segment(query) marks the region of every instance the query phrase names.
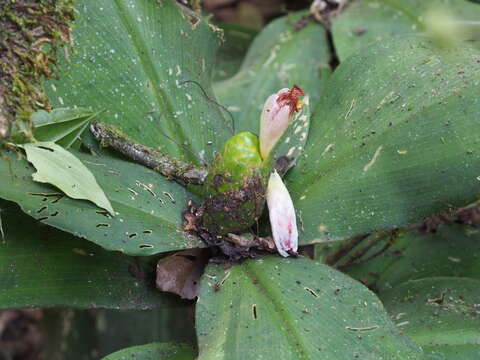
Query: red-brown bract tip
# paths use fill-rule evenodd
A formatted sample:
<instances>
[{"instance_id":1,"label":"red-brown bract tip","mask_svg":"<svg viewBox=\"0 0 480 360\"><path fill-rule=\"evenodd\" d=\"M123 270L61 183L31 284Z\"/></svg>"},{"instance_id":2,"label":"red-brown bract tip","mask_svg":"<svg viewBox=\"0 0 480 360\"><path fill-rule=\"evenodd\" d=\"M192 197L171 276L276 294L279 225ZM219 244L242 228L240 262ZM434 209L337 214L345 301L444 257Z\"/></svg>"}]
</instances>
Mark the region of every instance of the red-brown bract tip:
<instances>
[{"instance_id":1,"label":"red-brown bract tip","mask_svg":"<svg viewBox=\"0 0 480 360\"><path fill-rule=\"evenodd\" d=\"M277 101L278 105L283 106L289 106L291 112L295 112L299 111L299 107L298 105L300 100L299 99L300 96L304 96L304 91L297 85L293 85L293 87L288 91L279 95L276 101Z\"/></svg>"},{"instance_id":2,"label":"red-brown bract tip","mask_svg":"<svg viewBox=\"0 0 480 360\"><path fill-rule=\"evenodd\" d=\"M291 88L289 92L294 96L298 97L300 96L304 96L305 94L304 92L298 85L294 84L292 88Z\"/></svg>"}]
</instances>

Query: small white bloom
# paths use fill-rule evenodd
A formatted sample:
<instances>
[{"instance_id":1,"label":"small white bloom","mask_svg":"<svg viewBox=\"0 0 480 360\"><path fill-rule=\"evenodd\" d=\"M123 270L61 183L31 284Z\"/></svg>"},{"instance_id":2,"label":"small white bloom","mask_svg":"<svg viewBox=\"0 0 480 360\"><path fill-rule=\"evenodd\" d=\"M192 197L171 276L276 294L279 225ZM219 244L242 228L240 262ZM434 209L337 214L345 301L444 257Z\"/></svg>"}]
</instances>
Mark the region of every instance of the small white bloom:
<instances>
[{"instance_id":1,"label":"small white bloom","mask_svg":"<svg viewBox=\"0 0 480 360\"><path fill-rule=\"evenodd\" d=\"M260 123L260 152L263 159L266 159L275 145L286 130L295 112L300 110L302 103L299 97L304 95L304 91L295 84L292 89L284 88L269 97L265 103L262 111Z\"/></svg>"},{"instance_id":2,"label":"small white bloom","mask_svg":"<svg viewBox=\"0 0 480 360\"><path fill-rule=\"evenodd\" d=\"M267 202L269 210L269 215L273 237L278 251L281 255L285 257L296 254L298 247L298 234L295 210L291 198L287 189L278 173L275 170L270 176L267 191Z\"/></svg>"}]
</instances>

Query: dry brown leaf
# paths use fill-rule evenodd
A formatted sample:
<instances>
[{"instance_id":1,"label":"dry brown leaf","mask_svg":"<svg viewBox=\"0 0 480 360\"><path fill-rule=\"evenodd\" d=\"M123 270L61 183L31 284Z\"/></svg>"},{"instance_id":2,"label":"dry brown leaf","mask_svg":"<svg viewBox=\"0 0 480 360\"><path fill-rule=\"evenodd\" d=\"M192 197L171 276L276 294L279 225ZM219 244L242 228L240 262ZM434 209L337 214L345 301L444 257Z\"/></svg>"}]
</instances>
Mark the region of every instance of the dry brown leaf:
<instances>
[{"instance_id":1,"label":"dry brown leaf","mask_svg":"<svg viewBox=\"0 0 480 360\"><path fill-rule=\"evenodd\" d=\"M175 253L158 261L157 266L156 286L159 290L173 293L178 295L182 298L191 300L197 298L198 292L199 280L208 261L208 249L190 249Z\"/></svg>"}]
</instances>

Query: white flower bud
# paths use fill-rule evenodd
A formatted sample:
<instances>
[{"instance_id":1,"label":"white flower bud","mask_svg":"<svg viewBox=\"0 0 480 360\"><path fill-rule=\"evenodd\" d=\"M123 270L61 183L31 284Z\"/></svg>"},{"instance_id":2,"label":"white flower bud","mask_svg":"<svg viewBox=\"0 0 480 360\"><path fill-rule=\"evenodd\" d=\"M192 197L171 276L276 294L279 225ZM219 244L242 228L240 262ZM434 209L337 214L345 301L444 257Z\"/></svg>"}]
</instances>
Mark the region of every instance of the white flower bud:
<instances>
[{"instance_id":1,"label":"white flower bud","mask_svg":"<svg viewBox=\"0 0 480 360\"><path fill-rule=\"evenodd\" d=\"M295 210L291 198L287 189L278 173L275 170L270 176L267 191L267 202L269 210L269 215L272 233L278 252L285 257L296 254L298 247L298 234Z\"/></svg>"},{"instance_id":2,"label":"white flower bud","mask_svg":"<svg viewBox=\"0 0 480 360\"><path fill-rule=\"evenodd\" d=\"M284 133L293 117L294 112L298 111L302 108L302 103L299 97L305 95L302 89L295 84L292 89L284 88L269 97L265 103L263 109L261 116L260 129L260 152L263 159L266 159L275 145Z\"/></svg>"}]
</instances>

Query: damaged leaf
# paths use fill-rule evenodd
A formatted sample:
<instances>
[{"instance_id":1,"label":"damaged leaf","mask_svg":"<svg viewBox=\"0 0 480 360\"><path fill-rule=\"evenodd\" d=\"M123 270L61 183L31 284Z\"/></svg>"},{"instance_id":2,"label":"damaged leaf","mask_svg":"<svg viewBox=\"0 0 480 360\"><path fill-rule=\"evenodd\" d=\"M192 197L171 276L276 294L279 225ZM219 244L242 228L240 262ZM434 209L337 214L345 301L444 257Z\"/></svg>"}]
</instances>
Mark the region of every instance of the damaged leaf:
<instances>
[{"instance_id":1,"label":"damaged leaf","mask_svg":"<svg viewBox=\"0 0 480 360\"><path fill-rule=\"evenodd\" d=\"M197 201L197 197L181 186L165 179L157 173L140 165L105 155L101 157L89 155L72 150L72 152L93 174L115 209L116 216L112 217L107 211L100 209L91 202L71 199L49 185L33 181L32 177L33 167L25 160L18 160L13 153L5 152L0 153L0 197L18 203L26 213L42 222L87 239L107 249L142 256L195 247L202 247L203 243L195 237L185 233L182 228L181 214L189 200Z\"/></svg>"},{"instance_id":2,"label":"damaged leaf","mask_svg":"<svg viewBox=\"0 0 480 360\"><path fill-rule=\"evenodd\" d=\"M58 188L71 198L87 200L106 210L114 217L115 213L109 201L104 192L98 184L94 176L86 166L75 156L60 146L52 142L40 142L36 143L29 143L22 146L26 153L28 161L32 163L38 171L32 175L34 181L51 184Z\"/></svg>"},{"instance_id":3,"label":"damaged leaf","mask_svg":"<svg viewBox=\"0 0 480 360\"><path fill-rule=\"evenodd\" d=\"M379 42L349 58L337 68L325 93L315 110L311 122L308 142L297 164L286 176L286 182L299 217L300 243L304 244L338 240L364 233L407 225L429 216L469 204L478 199L478 174L480 132L471 130L478 126L478 93L480 52L466 45L455 49L439 51L435 44L420 37L406 37L391 41Z\"/></svg>"},{"instance_id":4,"label":"damaged leaf","mask_svg":"<svg viewBox=\"0 0 480 360\"><path fill-rule=\"evenodd\" d=\"M431 359L477 359L480 352L480 318L478 300L480 296L480 280L471 278L449 277L431 277L404 282L384 294L382 299L397 327L403 331L425 350ZM449 354L455 355L449 358Z\"/></svg>"},{"instance_id":5,"label":"damaged leaf","mask_svg":"<svg viewBox=\"0 0 480 360\"><path fill-rule=\"evenodd\" d=\"M178 295L184 299L195 299L198 295L198 291L200 278L208 261L208 255L204 249L188 249L166 257L158 261L157 266L156 285L159 290L173 293Z\"/></svg>"},{"instance_id":6,"label":"damaged leaf","mask_svg":"<svg viewBox=\"0 0 480 360\"><path fill-rule=\"evenodd\" d=\"M267 257L257 260L247 260L226 270L223 265L209 265L202 279L196 314L196 325L199 344L199 360L224 359L248 360L253 359L320 359L324 360L355 359L375 360L382 359L414 360L421 359L421 350L397 329L392 323L378 298L363 285L336 270L324 265L304 258L286 259L275 257Z\"/></svg>"},{"instance_id":7,"label":"damaged leaf","mask_svg":"<svg viewBox=\"0 0 480 360\"><path fill-rule=\"evenodd\" d=\"M115 252L105 250L100 247L49 226L46 226L25 214L15 204L0 200L5 238L0 240L0 277L1 281L0 302L0 309L35 307L56 307L134 309L142 310L160 307L169 307L179 306L172 297L155 289L152 277L152 266L147 262Z\"/></svg>"},{"instance_id":8,"label":"damaged leaf","mask_svg":"<svg viewBox=\"0 0 480 360\"><path fill-rule=\"evenodd\" d=\"M137 142L146 146L155 147L161 152L180 160L199 164L203 161L210 162L219 148L231 134L231 121L215 103L210 83L215 54L221 37L208 22L171 1L138 0L134 2L107 0L77 0L76 5L77 11L73 35L76 52L60 59L60 79L46 82L45 88L54 107L90 107L96 111L104 110L101 121L115 126ZM194 27L189 19L196 23Z\"/></svg>"}]
</instances>

